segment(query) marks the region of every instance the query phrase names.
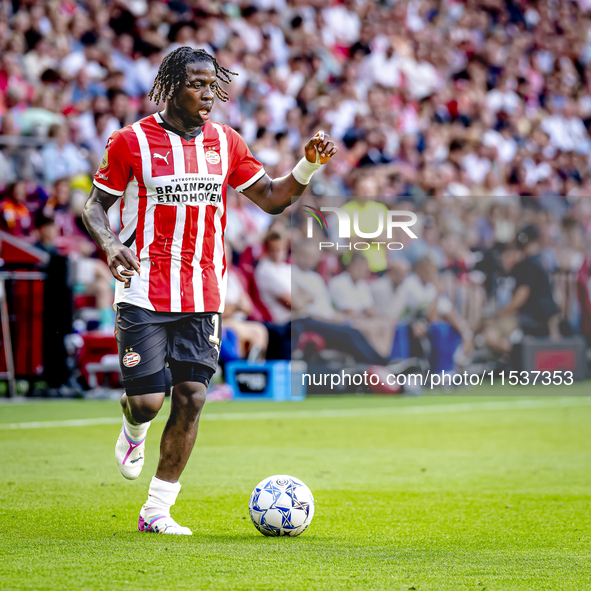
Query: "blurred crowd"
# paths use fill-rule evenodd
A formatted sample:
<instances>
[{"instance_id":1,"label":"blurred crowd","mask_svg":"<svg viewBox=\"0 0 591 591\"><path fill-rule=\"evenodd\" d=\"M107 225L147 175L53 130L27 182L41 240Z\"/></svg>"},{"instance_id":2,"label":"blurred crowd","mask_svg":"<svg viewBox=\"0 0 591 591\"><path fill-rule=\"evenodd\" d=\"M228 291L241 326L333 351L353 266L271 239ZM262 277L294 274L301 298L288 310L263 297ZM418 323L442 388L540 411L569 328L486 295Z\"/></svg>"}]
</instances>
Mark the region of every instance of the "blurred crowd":
<instances>
[{"instance_id":1,"label":"blurred crowd","mask_svg":"<svg viewBox=\"0 0 591 591\"><path fill-rule=\"evenodd\" d=\"M207 49L225 67L239 74L227 88L232 100L216 104L213 117L238 129L271 177L287 175L301 156L303 143L319 129L327 131L340 147L339 155L314 176L309 191L320 205L332 196L417 212L419 240L406 244L403 257L372 251L364 254L368 277L432 274L449 300L439 312L455 323L465 341L470 341L487 306L510 302L494 277L506 277L524 254L510 258L523 227L534 227L542 266L548 275L562 319L579 332L586 311L575 281L589 275L587 257L591 219L591 6L590 0L332 0L250 0L238 3L209 0L110 0L16 0L0 4L0 179L2 228L38 244L80 260L100 260L80 221L81 208L110 133L158 109L146 98L164 54L182 45ZM235 286L253 294L258 260L269 258L269 235L285 236L301 223L302 211L288 212L274 221L237 193L229 191L227 241L241 275ZM252 318L282 325L291 311L291 301L276 309L259 270L261 289L248 304L240 294L232 296L238 320ZM80 292L95 295L106 308L109 278L101 264L81 264ZM329 252L319 262L327 282L360 259ZM285 265L299 248L297 242L280 246ZM259 352L273 336L261 332L251 345Z\"/></svg>"}]
</instances>

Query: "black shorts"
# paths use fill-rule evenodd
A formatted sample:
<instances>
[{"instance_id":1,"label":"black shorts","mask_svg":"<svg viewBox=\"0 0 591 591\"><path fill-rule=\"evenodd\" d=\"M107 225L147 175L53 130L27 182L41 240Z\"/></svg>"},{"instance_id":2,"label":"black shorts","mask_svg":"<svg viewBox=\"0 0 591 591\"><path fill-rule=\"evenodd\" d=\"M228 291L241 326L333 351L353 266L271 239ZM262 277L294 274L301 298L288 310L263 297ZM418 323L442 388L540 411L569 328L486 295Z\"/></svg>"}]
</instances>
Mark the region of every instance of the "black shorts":
<instances>
[{"instance_id":1,"label":"black shorts","mask_svg":"<svg viewBox=\"0 0 591 591\"><path fill-rule=\"evenodd\" d=\"M164 369L168 361L171 369L174 385L180 381L193 381L190 377L194 375L206 377L207 381L198 378L206 384L217 369L221 337L221 313L192 313L156 312L126 303L118 303L117 310L115 335L117 340L120 364L123 380L126 390L133 384L145 384L145 380L137 380L149 376L161 376L164 384ZM146 388L142 386L142 392L135 393L145 393Z\"/></svg>"}]
</instances>

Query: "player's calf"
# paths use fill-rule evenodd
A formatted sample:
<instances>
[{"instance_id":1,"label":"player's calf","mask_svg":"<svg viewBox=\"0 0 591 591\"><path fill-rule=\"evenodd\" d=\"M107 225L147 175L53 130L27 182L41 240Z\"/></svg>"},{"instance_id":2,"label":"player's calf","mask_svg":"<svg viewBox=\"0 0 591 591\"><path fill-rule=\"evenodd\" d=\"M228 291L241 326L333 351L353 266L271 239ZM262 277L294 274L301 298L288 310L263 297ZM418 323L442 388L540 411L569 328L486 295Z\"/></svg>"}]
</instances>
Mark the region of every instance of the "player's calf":
<instances>
[{"instance_id":1,"label":"player's calf","mask_svg":"<svg viewBox=\"0 0 591 591\"><path fill-rule=\"evenodd\" d=\"M186 424L193 423L198 419L206 401L206 395L207 387L200 383L188 382L184 382L176 385L172 402L173 407L170 413Z\"/></svg>"},{"instance_id":2,"label":"player's calf","mask_svg":"<svg viewBox=\"0 0 591 591\"><path fill-rule=\"evenodd\" d=\"M180 478L193 448L197 434L200 414L205 402L206 394L206 384L195 382L183 382L174 386L171 399L171 413L163 432L160 449L160 458L156 474L157 478L170 482L175 482Z\"/></svg>"}]
</instances>

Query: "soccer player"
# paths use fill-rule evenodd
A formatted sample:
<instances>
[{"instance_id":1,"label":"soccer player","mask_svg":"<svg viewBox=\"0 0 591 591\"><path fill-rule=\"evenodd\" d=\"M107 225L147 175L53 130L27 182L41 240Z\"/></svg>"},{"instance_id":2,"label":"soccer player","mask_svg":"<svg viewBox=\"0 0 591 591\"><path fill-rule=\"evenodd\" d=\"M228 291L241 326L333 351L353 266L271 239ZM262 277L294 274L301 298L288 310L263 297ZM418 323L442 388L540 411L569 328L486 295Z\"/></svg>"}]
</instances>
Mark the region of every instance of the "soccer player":
<instances>
[{"instance_id":1,"label":"soccer player","mask_svg":"<svg viewBox=\"0 0 591 591\"><path fill-rule=\"evenodd\" d=\"M218 362L227 273L224 245L227 185L241 192L270 215L280 213L303 193L314 172L338 153L336 146L324 132L319 132L304 145L304 156L288 176L271 180L238 133L226 125L209 121L215 98L226 101L230 98L221 83L229 83L233 73L219 65L214 57L204 51L182 46L164 57L149 95L157 104L164 100L166 108L112 134L84 210L84 221L92 237L107 256L109 268L117 281L115 299L117 314L115 331L125 392L122 396L123 425L114 451L120 471L126 479L137 479L143 467L145 439L151 421L161 409L165 395L165 363L169 364L173 381L170 415L163 432L157 471L151 482L147 500L139 513L139 531L191 535L191 530L176 523L169 513L181 488L179 479L194 445L208 385ZM120 199L122 232L117 237L111 229L105 212Z\"/></svg>"}]
</instances>

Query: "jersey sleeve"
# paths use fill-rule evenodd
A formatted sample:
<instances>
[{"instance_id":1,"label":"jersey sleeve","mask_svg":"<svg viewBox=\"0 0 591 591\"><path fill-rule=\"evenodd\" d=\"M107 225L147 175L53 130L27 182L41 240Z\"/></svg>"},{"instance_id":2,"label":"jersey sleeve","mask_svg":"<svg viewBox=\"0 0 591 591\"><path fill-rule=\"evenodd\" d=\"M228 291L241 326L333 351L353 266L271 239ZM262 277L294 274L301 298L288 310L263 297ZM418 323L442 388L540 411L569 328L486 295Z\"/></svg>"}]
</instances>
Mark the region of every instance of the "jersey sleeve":
<instances>
[{"instance_id":1,"label":"jersey sleeve","mask_svg":"<svg viewBox=\"0 0 591 591\"><path fill-rule=\"evenodd\" d=\"M107 143L106 149L100 166L94 177L93 184L103 191L116 196L121 196L125 191L129 181L133 174L132 157L130 150L125 140L119 130L112 134Z\"/></svg>"},{"instance_id":2,"label":"jersey sleeve","mask_svg":"<svg viewBox=\"0 0 591 591\"><path fill-rule=\"evenodd\" d=\"M230 144L231 148L230 171L228 182L230 186L240 192L246 190L262 177L264 176L265 172L263 165L253 156L243 138L235 131L231 130Z\"/></svg>"}]
</instances>

